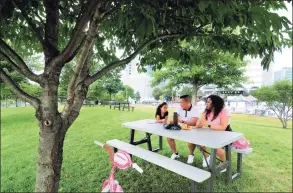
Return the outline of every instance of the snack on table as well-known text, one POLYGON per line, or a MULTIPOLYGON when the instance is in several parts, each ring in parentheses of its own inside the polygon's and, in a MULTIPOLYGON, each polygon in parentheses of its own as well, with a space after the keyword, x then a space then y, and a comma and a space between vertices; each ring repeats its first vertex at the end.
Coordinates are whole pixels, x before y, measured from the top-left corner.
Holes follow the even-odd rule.
POLYGON ((182 124, 181 128, 184 130, 190 130, 194 127, 192 126, 190 126, 186 124, 182 124))

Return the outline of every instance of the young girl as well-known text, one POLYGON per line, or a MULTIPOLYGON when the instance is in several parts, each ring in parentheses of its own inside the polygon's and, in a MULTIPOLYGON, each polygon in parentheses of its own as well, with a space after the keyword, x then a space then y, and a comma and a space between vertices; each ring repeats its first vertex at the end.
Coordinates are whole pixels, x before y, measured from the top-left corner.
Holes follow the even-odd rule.
POLYGON ((158 106, 156 112, 155 116, 157 121, 161 123, 166 123, 168 119, 168 106, 166 102, 164 102, 158 106))

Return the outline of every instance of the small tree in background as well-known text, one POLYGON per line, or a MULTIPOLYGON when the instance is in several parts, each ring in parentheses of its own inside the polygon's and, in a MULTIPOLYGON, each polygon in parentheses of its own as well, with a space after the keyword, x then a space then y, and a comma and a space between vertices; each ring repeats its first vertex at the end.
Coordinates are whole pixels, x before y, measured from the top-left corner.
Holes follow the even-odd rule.
POLYGON ((156 99, 154 100, 159 100, 160 98, 163 94, 163 93, 162 89, 158 88, 154 88, 153 93, 152 91, 152 96, 156 99))
POLYGON ((185 86, 181 89, 180 94, 180 96, 185 95, 187 95, 191 96, 192 99, 192 93, 193 95, 192 88, 191 87, 185 86))
POLYGON ((137 101, 140 101, 141 97, 139 92, 136 92, 134 97, 137 103, 137 101))
MULTIPOLYGON (((191 92, 192 100, 193 104, 196 104, 197 93, 200 88, 205 85, 209 84, 213 84, 222 87, 228 86, 237 83, 247 80, 244 76, 244 68, 247 64, 238 58, 227 52, 221 52, 217 50, 213 50, 212 48, 201 48, 199 51, 190 44, 190 45, 183 47, 178 47, 178 50, 183 49, 182 54, 186 55, 187 59, 183 62, 180 58, 176 58, 172 53, 168 53, 162 54, 168 58, 163 59, 158 57, 158 60, 163 60, 163 67, 160 71, 156 71, 152 74, 153 78, 151 86, 155 86, 166 81, 173 86, 179 86, 185 84, 191 84, 194 88, 190 88, 191 92)), ((153 56, 157 56, 155 52, 153 56)))
POLYGON ((292 119, 292 82, 288 80, 283 80, 276 82, 271 86, 265 86, 258 89, 252 92, 252 95, 258 99, 259 101, 266 102, 266 103, 270 109, 275 113, 281 122, 283 128, 287 128, 287 122, 292 119))

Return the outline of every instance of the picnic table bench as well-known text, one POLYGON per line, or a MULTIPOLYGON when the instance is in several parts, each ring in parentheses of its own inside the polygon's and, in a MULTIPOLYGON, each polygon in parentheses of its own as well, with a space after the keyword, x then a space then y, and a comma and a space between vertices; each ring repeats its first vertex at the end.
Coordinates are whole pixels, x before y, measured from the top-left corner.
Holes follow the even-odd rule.
POLYGON ((122 109, 124 112, 124 109, 128 109, 129 112, 131 107, 132 110, 133 112, 135 107, 130 105, 130 103, 126 102, 128 103, 120 103, 121 107, 122 105, 122 109))
POLYGON ((128 153, 147 161, 161 167, 178 174, 187 178, 191 180, 192 193, 193 192, 197 192, 197 183, 200 183, 210 178, 211 174, 210 172, 200 169, 184 163, 164 156, 147 150, 131 144, 115 139, 105 142, 109 145, 115 148, 128 152, 128 153))
POLYGON ((120 111, 121 105, 120 107, 120 102, 118 102, 114 101, 116 102, 111 102, 110 105, 110 109, 111 109, 112 105, 114 110, 118 108, 120 111))
POLYGON ((133 112, 135 107, 130 105, 130 103, 126 102, 119 102, 113 101, 115 102, 110 102, 110 110, 113 105, 113 109, 116 110, 114 109, 119 109, 119 111, 120 111, 122 107, 123 112, 125 110, 123 109, 128 109, 129 112, 131 107, 132 110, 133 112))

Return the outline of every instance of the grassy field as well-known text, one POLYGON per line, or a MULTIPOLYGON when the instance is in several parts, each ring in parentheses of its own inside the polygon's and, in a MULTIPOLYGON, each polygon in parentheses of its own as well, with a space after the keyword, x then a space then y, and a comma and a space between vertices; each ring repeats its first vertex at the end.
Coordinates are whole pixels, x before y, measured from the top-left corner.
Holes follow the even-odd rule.
MULTIPOLYGON (((134 112, 111 110, 107 107, 83 107, 80 115, 68 132, 65 140, 62 173, 59 192, 99 192, 103 181, 107 178, 111 167, 107 152, 93 144, 94 139, 105 142, 107 140, 116 138, 125 141, 129 141, 129 130, 120 126, 124 122, 154 117, 155 107, 141 107, 136 108, 134 112)), ((230 184, 226 184, 223 174, 217 176, 214 191, 225 192, 292 192, 292 125, 290 124, 288 129, 282 129, 280 123, 277 119, 233 114, 231 125, 233 130, 244 133, 254 149, 254 153, 244 157, 242 177, 230 184)), ((1 192, 30 192, 34 191, 35 176, 38 144, 38 127, 33 108, 15 108, 1 109, 1 192)), ((190 191, 190 181, 185 178, 151 164, 142 161, 136 158, 135 160, 144 170, 144 174, 139 174, 136 170, 118 171, 116 177, 126 192, 133 192, 171 192, 185 192, 190 191)), ((187 144, 183 142, 177 142, 179 150, 182 156, 181 161, 186 162, 188 154, 187 144)), ((168 156, 172 155, 164 138, 164 150, 159 153, 168 156)), ((196 160, 194 164, 201 166, 201 154, 196 149, 196 160)), ((158 145, 158 137, 152 136, 154 148, 158 145)), ((232 153, 233 169, 235 170, 236 153, 232 153)), ((202 192, 206 186, 205 182, 199 188, 202 192)))

